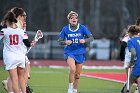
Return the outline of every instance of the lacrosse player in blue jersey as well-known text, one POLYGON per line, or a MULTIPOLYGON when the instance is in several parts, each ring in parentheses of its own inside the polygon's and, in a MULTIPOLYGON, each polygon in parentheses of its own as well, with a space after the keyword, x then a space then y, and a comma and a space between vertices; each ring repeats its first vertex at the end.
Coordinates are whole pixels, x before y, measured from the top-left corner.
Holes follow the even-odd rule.
MULTIPOLYGON (((128 31, 127 33, 124 37, 121 43, 121 47, 120 56, 121 60, 124 60, 124 67, 126 68, 126 72, 128 76, 128 73, 131 73, 132 69, 131 67, 130 72, 128 72, 128 67, 130 62, 131 56, 131 54, 128 48, 128 47, 127 43, 130 38, 129 34, 128 36, 128 31), (125 53, 125 57, 124 55, 125 53)), ((140 27, 140 17, 138 17, 136 21, 135 25, 140 27)), ((125 87, 127 83, 128 82, 126 82, 121 91, 123 92, 121 93, 123 93, 125 87)), ((138 91, 138 87, 136 87, 135 92, 135 93, 139 93, 136 91, 138 91)), ((133 37, 132 34, 131 37, 133 37)))
MULTIPOLYGON (((140 27, 136 26, 137 25, 133 25, 129 27, 128 33, 131 39, 128 41, 128 48, 131 53, 131 59, 129 65, 129 67, 132 67, 133 66, 132 72, 129 79, 129 92, 130 90, 132 85, 136 80, 138 84, 138 89, 140 92, 140 38, 138 34, 139 32, 140 34, 140 27)), ((123 92, 121 93, 128 93, 127 90, 127 88, 125 87, 123 92)))
POLYGON ((83 63, 84 63, 85 59, 85 54, 86 52, 85 47, 85 43, 87 43, 93 40, 93 37, 90 31, 83 25, 79 23, 78 22, 78 13, 77 13, 73 11, 71 11, 68 15, 67 17, 69 22, 69 24, 67 26, 63 27, 63 28, 60 33, 59 36, 58 42, 62 45, 66 45, 66 47, 64 49, 64 58, 67 62, 69 66, 70 70, 69 75, 69 82, 68 93, 77 93, 77 90, 80 79, 80 75, 83 63))

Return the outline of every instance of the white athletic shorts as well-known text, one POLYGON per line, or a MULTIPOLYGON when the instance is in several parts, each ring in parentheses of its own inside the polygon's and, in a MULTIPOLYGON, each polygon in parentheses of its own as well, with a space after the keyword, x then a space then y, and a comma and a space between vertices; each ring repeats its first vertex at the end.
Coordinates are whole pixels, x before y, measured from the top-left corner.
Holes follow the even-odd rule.
POLYGON ((23 68, 25 68, 25 54, 20 53, 22 54, 18 54, 11 52, 5 52, 7 53, 3 53, 3 57, 5 68, 5 70, 10 70, 18 67, 23 68))

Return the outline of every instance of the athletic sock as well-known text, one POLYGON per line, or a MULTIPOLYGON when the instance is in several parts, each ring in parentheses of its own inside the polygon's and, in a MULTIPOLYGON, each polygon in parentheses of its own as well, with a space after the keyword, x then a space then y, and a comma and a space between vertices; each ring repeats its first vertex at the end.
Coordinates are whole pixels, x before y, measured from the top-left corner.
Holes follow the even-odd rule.
POLYGON ((68 89, 73 89, 73 83, 69 83, 69 85, 68 89))

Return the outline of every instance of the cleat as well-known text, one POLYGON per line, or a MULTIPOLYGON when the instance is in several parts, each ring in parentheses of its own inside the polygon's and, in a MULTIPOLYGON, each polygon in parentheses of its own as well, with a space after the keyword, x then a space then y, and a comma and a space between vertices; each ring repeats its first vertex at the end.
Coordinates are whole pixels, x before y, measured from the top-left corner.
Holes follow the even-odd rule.
POLYGON ((73 93, 79 93, 77 91, 73 91, 73 93))
POLYGON ((121 93, 124 93, 124 90, 126 86, 126 83, 125 83, 121 91, 121 93))
POLYGON ((73 93, 78 93, 77 90, 78 89, 73 89, 73 93))
POLYGON ((33 89, 31 89, 27 84, 26 89, 26 93, 33 93, 33 89))
POLYGON ((68 89, 68 93, 73 93, 73 89, 68 89))
POLYGON ((138 88, 137 86, 134 93, 139 93, 138 88))
POLYGON ((3 87, 7 92, 8 90, 7 84, 9 82, 7 80, 3 80, 2 83, 3 87))

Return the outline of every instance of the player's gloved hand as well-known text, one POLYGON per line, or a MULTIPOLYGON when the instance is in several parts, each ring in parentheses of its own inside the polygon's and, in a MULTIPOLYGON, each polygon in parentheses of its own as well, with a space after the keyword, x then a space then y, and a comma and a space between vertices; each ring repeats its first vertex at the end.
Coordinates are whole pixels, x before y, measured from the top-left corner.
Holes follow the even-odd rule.
POLYGON ((34 39, 31 44, 31 47, 34 47, 36 43, 34 39))
POLYGON ((67 40, 66 43, 66 45, 69 45, 73 42, 71 40, 67 40))
POLYGON ((84 45, 85 41, 84 39, 80 39, 79 41, 82 45, 83 43, 84 45))
POLYGON ((134 61, 130 61, 129 65, 127 66, 129 67, 133 67, 134 65, 134 61))

